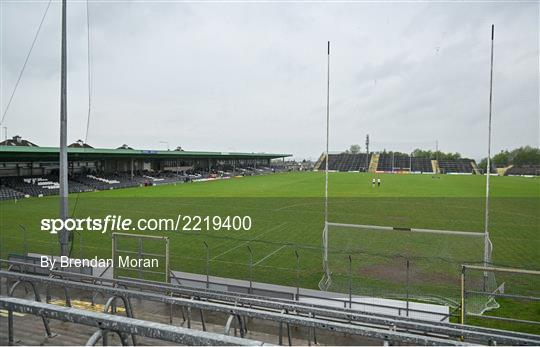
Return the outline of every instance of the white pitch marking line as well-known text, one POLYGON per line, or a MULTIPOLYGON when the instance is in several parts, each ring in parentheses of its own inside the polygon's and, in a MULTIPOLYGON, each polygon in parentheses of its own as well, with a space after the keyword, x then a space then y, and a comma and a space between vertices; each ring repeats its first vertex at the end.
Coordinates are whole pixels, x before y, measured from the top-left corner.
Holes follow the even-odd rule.
POLYGON ((262 262, 271 256, 278 252, 282 249, 288 245, 283 245, 277 249, 260 260, 253 264, 253 266, 254 266, 262 262))
POLYGON ((214 260, 244 245, 256 240, 270 232, 286 224, 286 222, 284 222, 258 235, 254 238, 248 241, 246 241, 221 253, 217 255, 210 259, 210 260, 214 260))

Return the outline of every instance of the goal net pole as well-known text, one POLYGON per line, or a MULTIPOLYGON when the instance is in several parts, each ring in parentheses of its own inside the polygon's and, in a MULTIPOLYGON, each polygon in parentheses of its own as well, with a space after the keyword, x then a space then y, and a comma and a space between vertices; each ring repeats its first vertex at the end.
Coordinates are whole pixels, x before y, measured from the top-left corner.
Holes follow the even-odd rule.
MULTIPOLYGON (((491 242, 489 236, 489 213, 490 191, 491 160, 491 144, 492 122, 492 110, 493 88, 493 71, 494 49, 494 26, 492 23, 491 32, 491 46, 490 67, 489 104, 488 127, 488 139, 486 177, 486 186, 485 207, 484 230, 484 266, 487 267, 491 261, 491 242)), ((486 286, 488 274, 484 271, 484 290, 486 286)))
POLYGON ((323 257, 323 266, 326 274, 329 275, 328 262, 328 199, 328 179, 329 171, 328 173, 329 165, 329 98, 330 94, 329 90, 330 84, 330 40, 327 43, 327 84, 326 107, 326 150, 325 173, 325 210, 324 221, 325 223, 323 233, 324 254, 323 257))
POLYGON ((492 25, 491 30, 491 49, 490 72, 490 80, 489 103, 488 130, 488 148, 486 178, 485 214, 484 227, 485 241, 484 258, 485 266, 489 265, 490 259, 490 254, 489 247, 490 249, 489 230, 489 213, 490 191, 490 184, 491 162, 490 155, 491 157, 491 143, 492 121, 492 108, 493 86, 493 70, 494 48, 494 25, 492 25))

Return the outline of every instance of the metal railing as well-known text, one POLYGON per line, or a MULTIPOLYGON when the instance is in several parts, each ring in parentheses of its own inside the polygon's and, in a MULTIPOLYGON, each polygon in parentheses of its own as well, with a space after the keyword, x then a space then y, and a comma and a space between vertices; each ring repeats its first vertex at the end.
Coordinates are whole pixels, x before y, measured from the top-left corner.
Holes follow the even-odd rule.
POLYGON ((8 321, 8 342, 12 345, 14 341, 14 321, 12 312, 17 312, 36 315, 46 319, 52 319, 94 327, 99 326, 98 330, 90 337, 86 345, 95 345, 99 339, 103 340, 103 344, 107 346, 108 334, 112 332, 119 336, 123 345, 128 345, 127 335, 135 334, 139 336, 162 340, 184 345, 230 345, 249 346, 264 345, 263 342, 249 339, 184 328, 160 323, 97 312, 88 311, 70 307, 65 307, 34 301, 10 297, 0 296, 0 308, 8 310, 9 314, 8 321))
MULTIPOLYGON (((170 284, 160 284, 147 281, 142 282, 131 280, 105 279, 81 274, 63 273, 65 277, 61 279, 0 270, 0 277, 15 281, 27 281, 37 285, 41 285, 93 292, 99 292, 105 295, 153 301, 198 310, 204 311, 219 312, 240 317, 247 317, 277 322, 281 324, 293 325, 307 328, 352 334, 392 342, 420 344, 463 344, 464 342, 511 345, 516 344, 540 344, 540 336, 440 322, 429 322, 417 319, 369 313, 351 309, 331 307, 282 299, 271 298, 249 294, 238 294, 208 290, 204 291, 180 287, 170 284), (95 280, 96 284, 86 283, 91 279, 95 280), (136 288, 136 290, 120 288, 136 288)), ((55 271, 56 276, 62 273, 55 271)))
POLYGON ((151 235, 135 234, 114 232, 112 235, 112 261, 113 277, 116 277, 119 269, 125 271, 136 272, 138 277, 141 278, 143 274, 156 275, 164 277, 165 282, 170 282, 170 269, 169 238, 164 236, 155 236, 151 235), (163 271, 155 271, 141 268, 140 261, 147 257, 162 258, 165 262, 165 267, 163 271), (119 267, 119 259, 122 255, 135 256, 139 264, 138 268, 125 268, 119 267), (163 253, 158 253, 145 251, 144 244, 145 241, 163 243, 163 253), (119 244, 122 239, 131 239, 136 241, 137 250, 119 248, 119 244))
POLYGON ((500 312, 496 312, 497 315, 481 314, 473 312, 469 309, 469 301, 479 298, 483 301, 492 301, 494 309, 500 306, 496 301, 506 301, 502 305, 511 305, 522 308, 531 304, 540 302, 540 271, 505 267, 483 266, 463 264, 461 274, 461 324, 466 324, 468 317, 474 317, 478 319, 509 322, 510 323, 525 324, 540 327, 540 321, 504 316, 500 312), (494 274, 498 274, 498 283, 501 283, 495 289, 486 287, 483 283, 489 274, 494 274), (482 285, 472 284, 475 275, 481 279, 476 281, 482 285), (516 292, 520 291, 526 293, 507 293, 508 288, 516 292))

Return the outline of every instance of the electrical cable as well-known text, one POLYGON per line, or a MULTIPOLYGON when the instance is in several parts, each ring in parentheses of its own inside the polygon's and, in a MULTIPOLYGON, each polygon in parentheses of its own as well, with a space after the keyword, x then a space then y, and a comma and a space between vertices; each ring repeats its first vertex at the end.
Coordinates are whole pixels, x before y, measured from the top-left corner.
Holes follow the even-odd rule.
POLYGON ((28 62, 36 42, 42 27, 44 21, 50 7, 52 0, 49 0, 42 17, 31 45, 19 74, 8 102, 2 116, 2 118, 0 121, 0 126, 3 124, 8 111, 21 80, 28 62))

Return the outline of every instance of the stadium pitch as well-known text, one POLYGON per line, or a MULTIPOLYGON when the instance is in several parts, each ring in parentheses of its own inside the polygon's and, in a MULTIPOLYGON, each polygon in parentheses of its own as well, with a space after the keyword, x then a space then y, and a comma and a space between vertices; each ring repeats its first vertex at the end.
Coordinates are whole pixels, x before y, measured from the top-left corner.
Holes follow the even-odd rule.
MULTIPOLYGON (((173 270, 200 273, 207 272, 207 253, 209 261, 209 273, 214 276, 248 279, 251 260, 253 281, 317 288, 322 272, 321 234, 324 223, 324 173, 304 172, 237 178, 207 182, 124 189, 70 195, 71 216, 80 218, 116 215, 126 218, 175 218, 179 214, 183 216, 250 216, 252 223, 250 230, 219 230, 129 231, 135 233, 168 236, 170 240, 170 265, 173 270)), ((480 176, 344 173, 331 173, 329 185, 329 219, 345 223, 471 231, 483 231, 485 177, 480 176), (381 187, 372 186, 372 177, 381 177, 381 187)), ((492 259, 494 264, 533 269, 540 268, 538 253, 540 246, 540 180, 536 178, 508 177, 493 177, 490 231, 494 249, 492 259)), ((58 215, 58 196, 0 202, 0 252, 4 259, 10 254, 37 253, 58 254, 57 236, 40 230, 40 220, 58 215)), ((343 259, 352 254, 354 270, 359 282, 365 283, 362 273, 367 272, 377 280, 370 283, 371 288, 389 288, 401 281, 400 274, 392 274, 392 261, 381 268, 362 263, 366 256, 399 248, 391 239, 377 242, 341 236, 332 252, 343 259)), ((87 231, 74 232, 72 257, 111 257, 111 234, 87 231)), ((458 277, 452 267, 438 272, 434 270, 429 279, 422 284, 425 291, 451 291, 458 277)), ((415 257, 446 246, 440 241, 418 244, 415 249, 400 250, 415 257)), ((469 250, 465 247, 464 254, 439 254, 454 264, 466 261, 469 250)), ((536 303, 521 309, 521 316, 539 318, 540 308, 536 303)), ((514 309, 503 305, 500 310, 514 309)))

